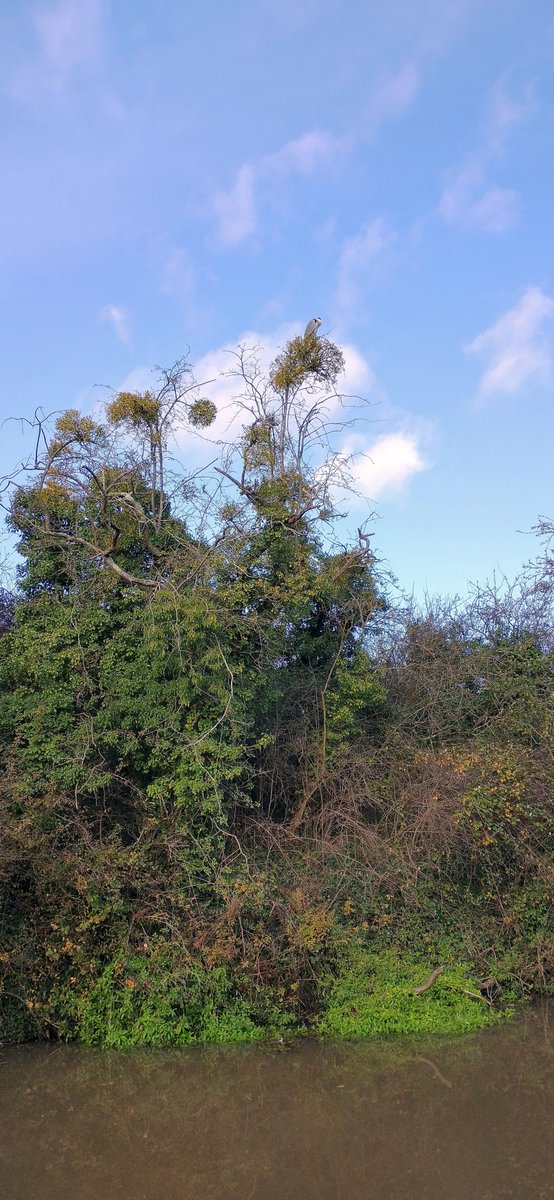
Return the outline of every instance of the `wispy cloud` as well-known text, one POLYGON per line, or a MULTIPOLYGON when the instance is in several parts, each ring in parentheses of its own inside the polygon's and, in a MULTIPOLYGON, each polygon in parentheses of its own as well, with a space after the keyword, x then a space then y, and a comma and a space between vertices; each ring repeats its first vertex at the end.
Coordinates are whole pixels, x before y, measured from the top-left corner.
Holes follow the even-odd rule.
POLYGON ((20 98, 28 98, 46 91, 58 91, 64 88, 69 79, 85 69, 97 66, 101 58, 103 38, 103 0, 57 0, 57 2, 41 9, 34 18, 34 30, 36 37, 36 48, 33 56, 22 69, 16 72, 8 86, 12 94, 20 98))
POLYGON ((508 94, 504 78, 492 90, 489 103, 489 112, 483 126, 480 145, 460 166, 451 171, 439 201, 438 212, 446 224, 463 229, 498 234, 505 232, 517 223, 519 211, 519 198, 516 191, 490 183, 488 178, 492 165, 504 154, 509 139, 515 128, 529 116, 535 106, 530 84, 519 97, 508 94))
POLYGON ((296 173, 307 175, 336 159, 337 155, 341 153, 344 146, 344 140, 334 136, 329 131, 317 129, 302 135, 298 138, 288 142, 278 151, 261 160, 260 167, 261 171, 274 172, 285 176, 296 173))
POLYGON ((125 344, 128 344, 130 339, 130 329, 127 315, 122 308, 113 304, 109 304, 100 312, 100 320, 110 323, 120 341, 125 344))
POLYGON ((421 83, 420 73, 413 64, 406 64, 401 70, 377 86, 369 101, 369 122, 372 127, 379 125, 386 120, 402 116, 411 106, 420 89, 421 83))
POLYGON ((351 311, 358 302, 364 279, 367 275, 368 267, 394 240, 394 235, 388 228, 383 218, 379 217, 369 222, 355 235, 346 239, 343 244, 339 258, 336 297, 336 303, 342 311, 351 311))
POLYGON ((163 264, 161 274, 161 291, 182 300, 189 300, 193 294, 197 281, 197 274, 188 252, 181 247, 176 247, 171 251, 163 264))
POLYGON ((308 176, 335 160, 344 149, 344 141, 325 130, 313 130, 283 145, 278 151, 260 158, 254 163, 243 164, 238 170, 230 190, 219 190, 212 200, 212 208, 216 219, 218 240, 223 247, 233 247, 243 242, 258 230, 258 197, 263 188, 276 182, 282 182, 295 175, 308 176))
POLYGON ((257 228, 257 214, 254 191, 255 173, 253 166, 245 164, 238 171, 233 185, 229 191, 218 191, 213 200, 213 209, 217 222, 217 234, 219 242, 226 247, 232 247, 245 241, 257 228))
POLYGON ((495 395, 512 395, 525 390, 531 384, 543 387, 552 383, 554 356, 553 324, 554 320, 554 300, 536 286, 529 286, 515 306, 502 315, 498 320, 465 347, 466 353, 479 355, 485 359, 487 365, 479 385, 479 395, 483 397, 495 395))
POLYGON ((102 10, 101 0, 59 0, 58 3, 38 14, 36 24, 43 62, 54 71, 63 73, 95 60, 98 53, 100 42, 102 10))
POLYGON ((487 187, 485 181, 485 169, 479 161, 475 159, 469 161, 459 170, 453 174, 441 197, 438 210, 445 223, 462 228, 500 234, 515 225, 517 221, 519 205, 519 198, 515 190, 496 187, 487 187))
MULTIPOLYGON (((230 189, 217 191, 212 201, 212 211, 216 221, 218 242, 224 247, 235 247, 259 231, 259 206, 265 191, 296 176, 307 177, 325 168, 334 166, 353 150, 357 139, 353 134, 338 136, 325 129, 318 128, 307 132, 288 142, 276 151, 239 166, 230 189)), ((363 136, 368 127, 372 134, 384 121, 402 116, 410 107, 420 89, 420 77, 415 65, 406 64, 401 70, 391 75, 376 87, 371 95, 358 137, 363 136)))
POLYGON ((499 154, 505 150, 508 141, 515 129, 531 116, 536 109, 537 105, 532 83, 527 83, 520 95, 516 96, 508 93, 506 80, 503 76, 494 86, 491 92, 489 110, 484 129, 484 138, 485 144, 492 153, 499 154))

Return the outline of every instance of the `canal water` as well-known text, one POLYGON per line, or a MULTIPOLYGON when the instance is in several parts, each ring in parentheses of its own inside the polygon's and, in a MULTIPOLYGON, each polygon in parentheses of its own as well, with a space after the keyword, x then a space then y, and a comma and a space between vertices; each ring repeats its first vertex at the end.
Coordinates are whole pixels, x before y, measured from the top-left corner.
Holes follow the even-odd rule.
POLYGON ((0 1195, 3 1200, 505 1200, 554 1200, 554 1008, 545 1006, 527 1012, 512 1023, 466 1038, 380 1043, 318 1043, 117 1053, 67 1046, 42 1044, 0 1049, 0 1195))

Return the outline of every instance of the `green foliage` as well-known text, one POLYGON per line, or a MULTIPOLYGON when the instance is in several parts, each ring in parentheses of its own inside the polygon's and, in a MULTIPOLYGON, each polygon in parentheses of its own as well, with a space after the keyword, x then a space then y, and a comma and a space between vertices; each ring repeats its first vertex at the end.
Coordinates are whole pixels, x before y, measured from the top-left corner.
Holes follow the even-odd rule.
POLYGON ((285 391, 303 384, 308 380, 314 379, 334 386, 340 373, 344 370, 344 358, 339 348, 324 338, 319 338, 314 334, 307 337, 300 336, 291 340, 282 354, 278 355, 271 369, 270 380, 277 391, 285 391))
POLYGON ((74 443, 86 445, 92 441, 101 434, 101 427, 89 417, 84 416, 76 409, 68 409, 57 418, 55 426, 55 434, 60 448, 64 445, 70 445, 74 443))
POLYGON ((78 994, 69 986, 56 989, 48 999, 56 1015, 59 1036, 117 1049, 140 1045, 151 1046, 187 1045, 205 1042, 248 1042, 273 1035, 284 1026, 282 1016, 262 999, 257 1008, 241 996, 227 968, 215 967, 208 971, 193 962, 176 967, 174 955, 162 949, 153 957, 135 956, 109 963, 87 991, 78 994))
POLYGON ((429 990, 419 996, 413 992, 415 988, 424 984, 435 964, 410 957, 401 957, 393 951, 369 952, 360 949, 352 952, 341 965, 340 975, 329 984, 322 1012, 317 1024, 318 1031, 328 1036, 353 1038, 366 1037, 382 1037, 401 1034, 442 1034, 471 1031, 488 1025, 499 1019, 499 1013, 465 993, 464 989, 475 991, 478 987, 466 967, 460 965, 444 971, 429 990))
POLYGON ((191 405, 188 410, 188 417, 193 427, 198 428, 208 428, 213 422, 217 414, 217 408, 212 402, 205 398, 200 398, 191 405))
POLYGON ((469 755, 469 785, 462 798, 458 820, 461 827, 467 830, 473 841, 473 857, 485 866, 494 863, 497 869, 503 866, 513 868, 515 863, 521 863, 536 847, 546 854, 554 850, 554 813, 537 798, 539 786, 549 787, 549 773, 541 769, 530 753, 513 744, 501 744, 484 752, 476 751, 469 755))
POLYGON ((150 391, 142 393, 121 392, 108 404, 106 412, 108 421, 113 424, 125 423, 138 428, 142 425, 150 426, 158 421, 160 414, 160 403, 150 391))
POLYGON ((190 840, 190 865, 205 866, 225 833, 228 807, 241 799, 248 774, 248 739, 254 740, 248 702, 252 688, 233 642, 233 626, 224 624, 205 597, 198 594, 181 602, 160 592, 148 605, 142 595, 113 597, 109 606, 91 600, 76 611, 73 599, 61 603, 45 596, 18 612, 17 626, 5 638, 0 657, 0 677, 6 697, 1 716, 0 733, 18 763, 13 793, 19 797, 50 796, 43 820, 54 824, 68 794, 82 807, 96 813, 99 801, 124 836, 136 835, 138 811, 160 815, 178 807, 190 840))

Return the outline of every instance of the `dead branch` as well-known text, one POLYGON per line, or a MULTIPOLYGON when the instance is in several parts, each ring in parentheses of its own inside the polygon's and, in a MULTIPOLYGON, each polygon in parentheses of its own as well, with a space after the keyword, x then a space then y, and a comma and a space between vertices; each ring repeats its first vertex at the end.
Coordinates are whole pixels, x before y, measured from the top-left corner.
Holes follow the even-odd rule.
POLYGON ((428 991, 433 985, 445 968, 444 964, 433 970, 425 983, 414 989, 414 995, 421 995, 428 991))
POLYGON ((456 989, 462 991, 462 993, 472 998, 479 1000, 491 1008, 493 1006, 492 1001, 487 998, 480 993, 464 988, 456 989))

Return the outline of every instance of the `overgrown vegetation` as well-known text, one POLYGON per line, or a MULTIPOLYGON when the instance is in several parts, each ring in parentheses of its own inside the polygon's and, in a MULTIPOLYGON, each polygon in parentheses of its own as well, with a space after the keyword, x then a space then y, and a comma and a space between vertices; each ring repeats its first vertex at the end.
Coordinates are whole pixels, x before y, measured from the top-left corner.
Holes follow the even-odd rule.
POLYGON ((423 611, 391 604, 364 527, 351 547, 332 543, 335 496, 348 485, 348 463, 331 449, 342 359, 339 348, 314 336, 289 342, 265 378, 254 355, 241 348, 237 356, 239 432, 209 473, 187 477, 172 456, 176 431, 209 429, 217 414, 184 360, 162 373, 151 392, 116 394, 99 420, 68 410, 51 422, 34 418, 35 454, 4 486, 22 561, 17 594, 0 593, 1 779, 0 909, 1 1021, 4 1040, 60 1036, 113 1046, 253 1039, 301 1029, 342 1036, 470 1029, 498 1018, 514 1000, 551 987, 554 978, 552 526, 543 522, 541 555, 515 585, 482 589, 465 603, 432 603, 423 611), (439 964, 444 968, 428 991, 416 990, 439 964))

